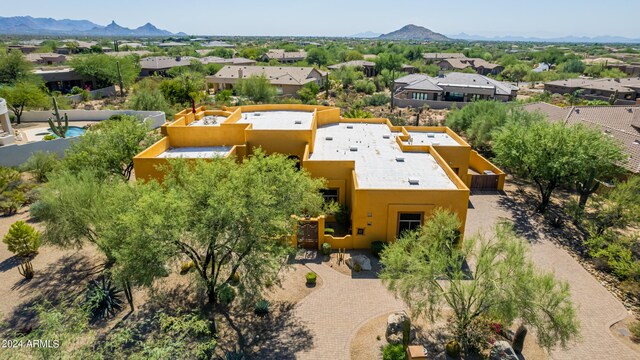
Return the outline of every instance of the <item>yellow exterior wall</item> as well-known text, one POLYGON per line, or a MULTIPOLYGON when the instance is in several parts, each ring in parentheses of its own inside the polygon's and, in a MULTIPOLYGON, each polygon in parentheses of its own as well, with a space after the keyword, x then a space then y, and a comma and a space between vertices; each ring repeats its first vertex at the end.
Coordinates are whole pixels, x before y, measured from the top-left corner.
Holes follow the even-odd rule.
MULTIPOLYGON (((468 171, 470 167, 480 172, 489 169, 500 176, 499 189, 504 186, 504 173, 477 153, 462 139, 447 127, 409 127, 393 126, 388 119, 341 119, 339 108, 296 104, 278 104, 274 105, 257 105, 237 107, 226 107, 221 110, 208 110, 203 107, 197 109, 195 114, 189 109, 176 114, 174 121, 162 127, 167 136, 134 158, 135 175, 141 179, 162 179, 162 173, 155 167, 168 161, 156 157, 170 147, 234 146, 230 155, 241 161, 259 147, 269 154, 276 153, 299 156, 302 167, 313 177, 326 179, 326 188, 338 189, 339 202, 348 206, 351 212, 352 233, 342 238, 324 234, 324 223, 329 220, 322 216, 311 220, 319 223, 318 246, 327 241, 335 248, 369 248, 372 241, 392 241, 396 238, 399 214, 405 212, 419 212, 423 214, 423 221, 427 221, 435 208, 440 207, 449 209, 457 214, 463 224, 461 230, 463 234, 468 205, 470 177, 468 171), (391 131, 403 133, 396 140, 402 151, 430 153, 457 187, 457 190, 391 189, 359 189, 355 173, 355 162, 351 160, 339 161, 323 161, 309 160, 309 155, 312 151, 317 127, 339 122, 387 124, 391 131), (314 112, 310 130, 254 130, 251 124, 238 124, 243 112, 268 111, 280 111, 285 110, 314 112), (435 132, 445 132, 458 142, 459 146, 447 146, 409 145, 402 142, 409 138, 408 131, 435 132), (193 121, 207 115, 228 117, 220 126, 192 127, 186 126, 193 121), (363 235, 356 234, 359 228, 365 229, 363 235)), ((292 241, 296 241, 295 231, 292 241)))
MULTIPOLYGON (((504 186, 506 174, 501 170, 485 158, 480 155, 476 150, 472 150, 470 154, 469 161, 469 168, 470 168, 481 174, 486 170, 490 170, 499 176, 497 190, 503 191, 504 186)), ((468 187, 471 181, 471 176, 468 176, 468 187)))

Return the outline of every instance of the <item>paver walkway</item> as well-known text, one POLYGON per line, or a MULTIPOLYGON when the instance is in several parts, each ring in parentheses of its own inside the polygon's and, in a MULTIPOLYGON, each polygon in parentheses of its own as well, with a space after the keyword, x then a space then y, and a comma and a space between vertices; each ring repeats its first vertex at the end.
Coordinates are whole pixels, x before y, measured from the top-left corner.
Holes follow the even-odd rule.
POLYGON ((296 316, 303 320, 313 335, 313 344, 308 351, 296 354, 296 359, 323 360, 336 360, 349 359, 350 345, 352 339, 359 327, 369 320, 383 314, 404 309, 402 301, 398 300, 387 290, 379 279, 354 279, 336 271, 325 265, 317 263, 306 263, 308 267, 322 277, 324 282, 322 287, 308 296, 299 303, 295 310, 296 316))
MULTIPOLYGON (((557 277, 569 282, 573 300, 579 307, 578 314, 581 324, 581 338, 578 342, 571 344, 567 350, 557 349, 550 354, 554 360, 569 360, 606 359, 627 360, 640 359, 640 355, 615 338, 610 331, 608 327, 629 315, 623 305, 573 258, 566 251, 547 239, 542 238, 531 245, 531 256, 535 264, 541 269, 554 271, 557 277)), ((470 200, 474 208, 468 211, 465 236, 469 236, 479 231, 488 231, 498 218, 512 218, 511 212, 501 204, 509 203, 501 200, 507 195, 499 195, 473 195, 470 200)))

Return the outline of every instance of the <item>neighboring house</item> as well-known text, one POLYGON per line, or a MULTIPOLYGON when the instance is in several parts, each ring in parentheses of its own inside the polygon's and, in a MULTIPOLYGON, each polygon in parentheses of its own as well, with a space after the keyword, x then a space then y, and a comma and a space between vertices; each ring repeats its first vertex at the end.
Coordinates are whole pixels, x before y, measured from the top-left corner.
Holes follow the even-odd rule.
MULTIPOLYGON (((82 52, 89 51, 93 46, 97 46, 99 42, 92 41, 86 42, 88 41, 81 41, 73 39, 66 39, 58 41, 63 44, 62 47, 57 48, 56 52, 60 54, 71 54, 71 52, 82 52), (78 46, 71 48, 66 45, 72 43, 78 46)), ((113 51, 110 47, 101 47, 102 51, 106 53, 113 51)))
POLYGON ((174 42, 168 41, 170 42, 162 42, 157 44, 158 47, 164 48, 177 47, 187 46, 190 44, 179 42, 174 42))
MULTIPOLYGON (((335 70, 340 69, 344 67, 353 67, 361 69, 367 77, 373 77, 378 75, 378 72, 375 67, 376 66, 375 62, 363 60, 354 60, 329 66, 328 67, 329 70, 335 70)), ((406 73, 411 74, 415 73, 416 68, 410 65, 404 64, 403 63, 401 71, 406 73)))
POLYGON ((255 75, 264 75, 276 88, 278 95, 295 95, 306 83, 315 82, 322 87, 326 73, 312 67, 296 67, 262 66, 225 66, 214 75, 205 77, 210 88, 215 92, 227 89, 232 89, 239 79, 245 79, 255 75))
POLYGON ((456 213, 461 223, 460 233, 464 234, 470 189, 476 185, 496 189, 503 189, 505 174, 473 150, 463 139, 446 127, 395 127, 386 119, 342 119, 339 108, 296 104, 243 106, 211 110, 199 107, 194 113, 189 109, 176 114, 175 120, 162 127, 165 137, 133 158, 136 178, 147 180, 162 180, 167 158, 197 159, 232 158, 241 161, 259 148, 267 154, 283 154, 293 159, 313 177, 325 179, 326 188, 321 191, 326 201, 336 201, 350 209, 348 225, 337 229, 333 215, 299 219, 298 231, 292 231, 292 246, 318 249, 325 241, 335 248, 368 249, 373 241, 394 241, 403 231, 415 229, 427 222, 434 210, 441 207, 456 213), (336 228, 335 234, 325 234, 325 228, 336 228))
POLYGON ((287 52, 283 50, 275 49, 270 50, 259 58, 259 61, 264 62, 268 62, 274 59, 282 63, 293 63, 307 59, 307 53, 303 50, 292 52, 287 52))
POLYGON ((165 76, 167 71, 172 68, 178 67, 189 66, 192 61, 197 61, 205 65, 208 64, 216 64, 253 65, 256 63, 254 60, 242 58, 233 58, 229 59, 212 56, 199 58, 188 56, 167 57, 165 56, 158 56, 154 57, 148 57, 140 60, 141 70, 140 77, 155 75, 165 76))
POLYGON ((33 45, 30 45, 20 44, 18 45, 8 45, 6 48, 8 52, 14 50, 22 52, 24 54, 29 54, 34 52, 37 50, 37 46, 33 45))
POLYGON ((435 109, 449 108, 453 105, 457 106, 475 100, 483 100, 512 101, 516 98, 519 88, 511 84, 499 81, 477 74, 460 73, 452 72, 433 77, 423 74, 413 74, 396 79, 394 83, 394 105, 401 107, 419 107, 423 105, 428 105, 435 109))
POLYGON ((636 63, 632 63, 634 64, 606 64, 606 68, 609 69, 617 69, 621 71, 630 77, 640 77, 640 64, 636 63))
POLYGON ((550 65, 546 63, 539 63, 536 68, 535 68, 531 71, 538 73, 545 72, 550 70, 550 65))
POLYGON ((526 104, 522 107, 529 112, 537 112, 541 113, 551 122, 559 122, 570 125, 577 124, 582 124, 602 131, 613 138, 619 141, 623 146, 627 155, 629 156, 628 162, 623 166, 629 171, 636 174, 640 174, 640 106, 579 106, 562 108, 551 104, 543 103, 526 104))
POLYGON ((106 53, 107 55, 115 57, 123 57, 131 55, 136 55, 140 57, 146 56, 151 54, 153 52, 146 50, 133 50, 129 51, 118 51, 110 52, 106 53))
POLYGON ((423 56, 427 63, 432 63, 437 62, 448 59, 466 59, 465 55, 461 53, 424 53, 423 56))
POLYGON ((42 65, 59 65, 67 61, 68 57, 62 54, 52 53, 31 53, 24 56, 27 60, 35 64, 42 65))
POLYGON ((443 70, 448 71, 460 71, 469 68, 473 69, 476 72, 481 75, 497 75, 505 69, 502 65, 490 63, 483 59, 477 58, 450 58, 441 61, 437 63, 439 67, 443 70))
POLYGON ((96 89, 95 83, 92 79, 88 79, 77 73, 72 68, 68 68, 44 68, 36 69, 32 72, 42 78, 45 83, 45 85, 49 91, 59 91, 63 93, 69 93, 73 87, 79 87, 83 89, 96 89))
POLYGON ((599 100, 608 101, 614 97, 617 105, 633 105, 640 97, 640 78, 618 78, 614 79, 608 78, 603 79, 573 79, 553 81, 544 84, 545 91, 555 94, 571 94, 580 91, 580 97, 589 100, 599 100))
POLYGON ((222 41, 209 41, 211 42, 202 43, 202 46, 208 48, 214 48, 219 47, 228 48, 232 48, 236 46, 222 41))

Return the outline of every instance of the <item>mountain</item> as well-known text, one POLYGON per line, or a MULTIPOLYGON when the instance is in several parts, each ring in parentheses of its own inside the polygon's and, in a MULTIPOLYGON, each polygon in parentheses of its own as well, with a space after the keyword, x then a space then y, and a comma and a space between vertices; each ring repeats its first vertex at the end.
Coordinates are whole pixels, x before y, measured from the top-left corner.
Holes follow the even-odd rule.
POLYGON ((452 40, 442 34, 436 33, 424 27, 419 26, 411 24, 405 26, 399 30, 386 34, 381 35, 377 38, 385 40, 408 40, 431 41, 449 41, 452 40))
POLYGON ((383 34, 371 31, 367 31, 365 32, 359 33, 348 36, 348 37, 353 38, 376 38, 383 34))
POLYGON ((592 37, 564 36, 566 37, 544 38, 534 37, 512 36, 489 37, 476 35, 471 35, 464 33, 460 33, 456 35, 449 35, 449 37, 457 40, 494 41, 519 42, 537 42, 560 43, 640 43, 640 39, 636 39, 617 36, 610 36, 608 35, 592 37))
POLYGON ((87 20, 72 20, 66 19, 58 20, 50 18, 34 18, 30 16, 18 16, 14 17, 0 17, 0 34, 21 35, 68 35, 103 36, 107 37, 114 36, 143 36, 147 37, 175 35, 168 31, 160 29, 149 23, 135 29, 132 29, 118 25, 113 20, 111 24, 105 26, 99 25, 87 20))

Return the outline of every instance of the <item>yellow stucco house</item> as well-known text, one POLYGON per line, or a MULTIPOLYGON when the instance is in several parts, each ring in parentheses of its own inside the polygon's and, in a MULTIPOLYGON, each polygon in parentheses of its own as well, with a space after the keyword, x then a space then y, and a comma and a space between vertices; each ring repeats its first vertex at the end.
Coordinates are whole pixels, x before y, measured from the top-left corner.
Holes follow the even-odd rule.
POLYGON ((412 229, 427 221, 431 212, 438 207, 449 209, 458 215, 464 227, 471 188, 502 190, 505 174, 479 155, 461 138, 447 127, 427 127, 393 126, 388 119, 347 119, 341 117, 339 108, 322 106, 287 104, 232 107, 217 110, 197 109, 195 114, 189 109, 175 115, 175 120, 163 126, 162 131, 165 137, 142 152, 133 159, 137 179, 162 179, 162 174, 158 166, 166 163, 168 158, 199 158, 234 157, 241 159, 260 146, 266 153, 281 153, 299 159, 300 165, 313 176, 325 178, 328 182, 323 194, 327 200, 336 200, 350 209, 350 225, 332 234, 325 234, 325 227, 339 228, 332 216, 301 220, 293 245, 315 248, 328 241, 335 248, 369 248, 373 241, 393 241, 404 229, 412 229))

